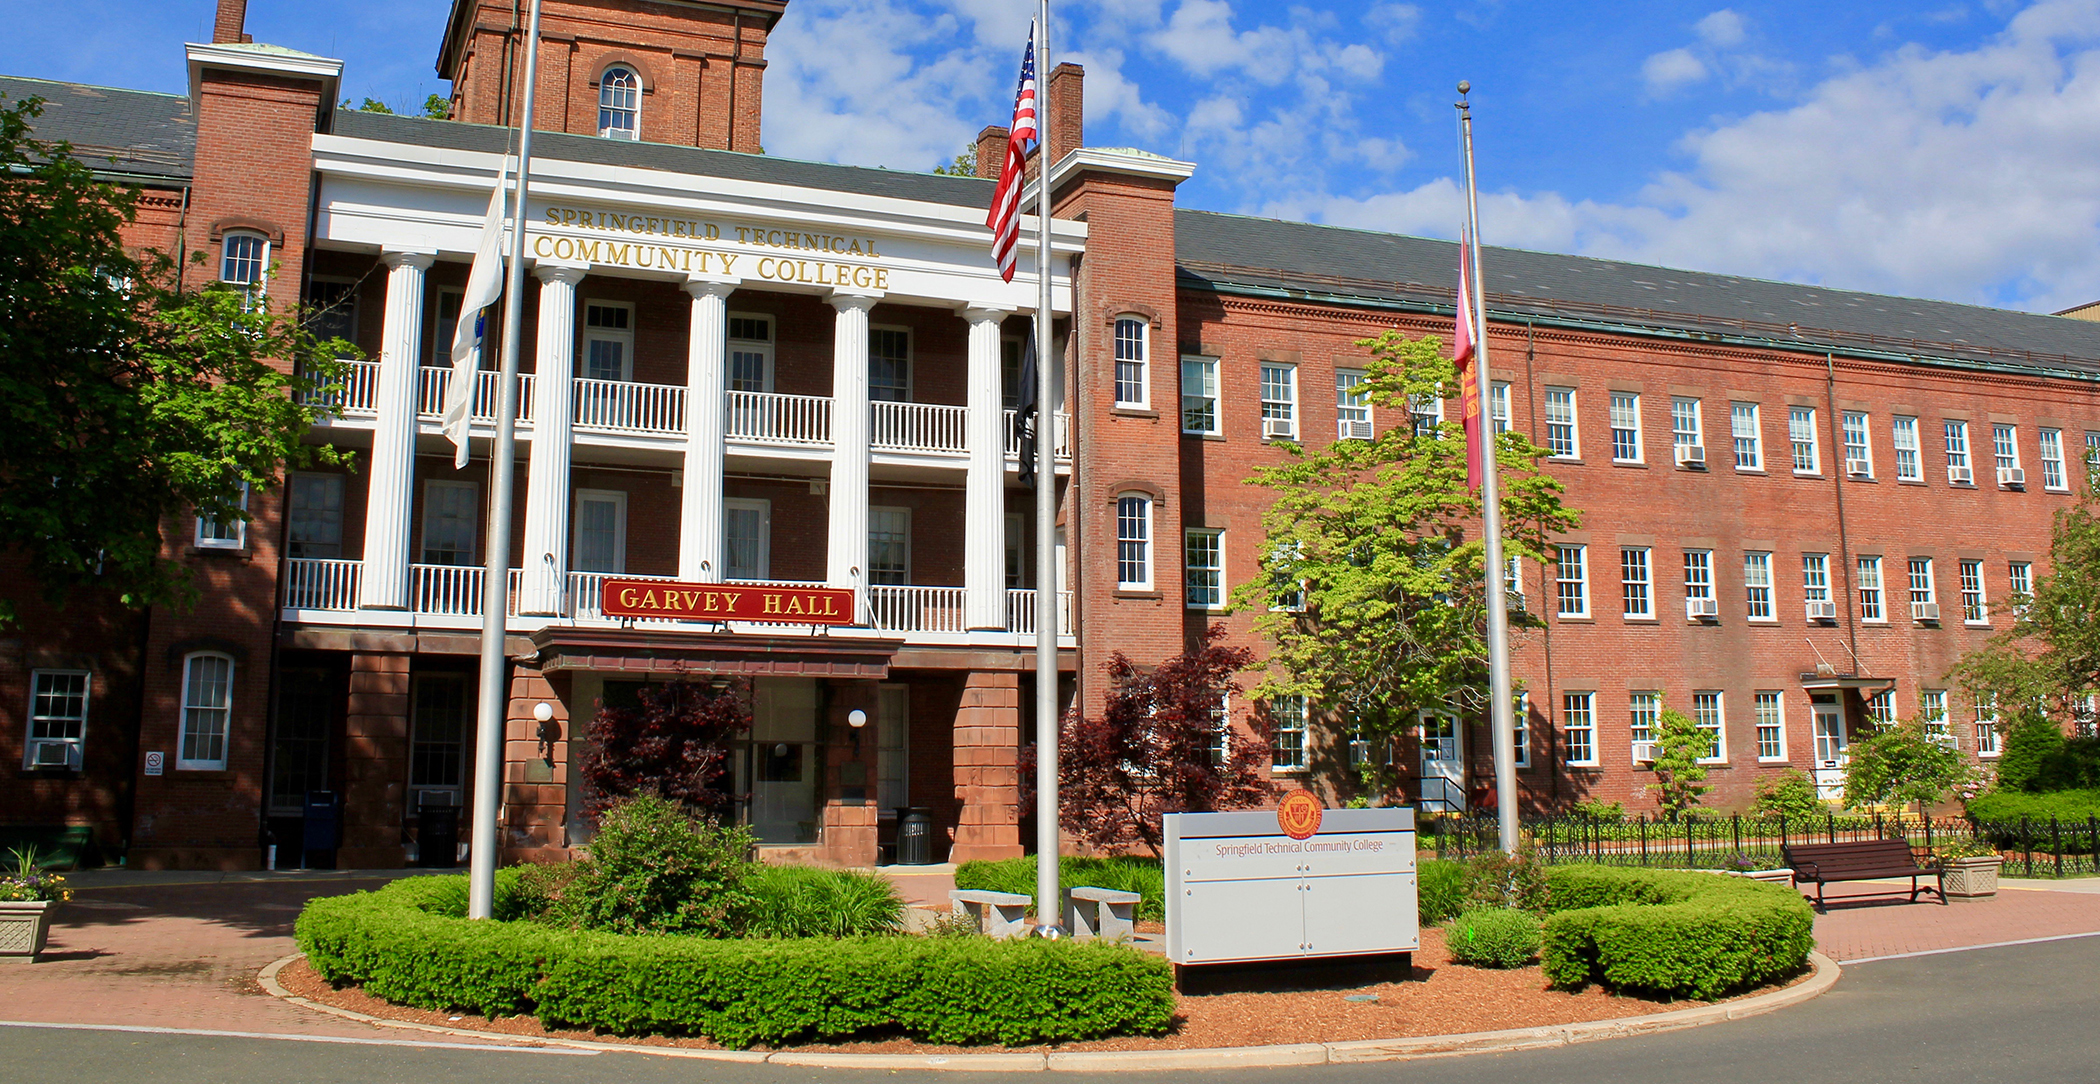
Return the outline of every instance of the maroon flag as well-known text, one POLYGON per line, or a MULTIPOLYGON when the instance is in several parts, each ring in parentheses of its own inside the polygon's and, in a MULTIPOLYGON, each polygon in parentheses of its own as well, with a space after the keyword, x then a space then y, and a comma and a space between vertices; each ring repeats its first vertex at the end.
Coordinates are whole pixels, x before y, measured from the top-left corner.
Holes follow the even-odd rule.
POLYGON ((1475 359, 1475 315, 1472 296, 1470 248, 1468 235, 1462 229, 1459 250, 1459 279, 1454 334, 1454 357, 1460 389, 1463 428, 1466 444, 1467 479, 1469 489, 1478 494, 1482 488, 1483 452, 1481 429, 1481 405, 1477 379, 1471 370, 1475 359))
POLYGON ((1025 177, 1026 153, 1029 144, 1038 139, 1036 82, 1034 48, 1035 26, 1031 23, 1030 37, 1021 68, 1005 161, 986 221, 993 234, 992 255, 1003 280, 1011 283, 1015 270, 1020 196, 1025 177))

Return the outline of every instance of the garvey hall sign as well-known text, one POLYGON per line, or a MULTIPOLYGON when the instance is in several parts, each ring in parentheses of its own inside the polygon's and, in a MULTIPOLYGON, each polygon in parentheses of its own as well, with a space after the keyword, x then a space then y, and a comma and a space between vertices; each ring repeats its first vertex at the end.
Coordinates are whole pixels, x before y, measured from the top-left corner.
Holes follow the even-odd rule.
POLYGON ((609 617, 841 626, 854 624, 854 592, 846 589, 774 586, 755 584, 719 584, 609 579, 602 586, 601 611, 609 617))

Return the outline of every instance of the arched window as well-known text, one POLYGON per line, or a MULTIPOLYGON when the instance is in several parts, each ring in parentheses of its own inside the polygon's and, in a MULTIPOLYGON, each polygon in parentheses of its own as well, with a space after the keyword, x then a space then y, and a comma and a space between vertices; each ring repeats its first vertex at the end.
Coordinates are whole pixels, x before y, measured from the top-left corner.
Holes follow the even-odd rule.
POLYGON ((252 308, 258 301, 266 282, 269 262, 269 240, 261 234, 243 231, 225 233, 222 246, 221 281, 233 287, 243 295, 245 307, 252 308))
POLYGON ((1124 590, 1151 590, 1153 581, 1151 569, 1152 501, 1148 496, 1136 493, 1120 494, 1117 501, 1117 587, 1124 590))
POLYGON ((233 658, 217 653, 197 653, 184 657, 179 751, 176 766, 178 770, 222 770, 226 769, 230 716, 230 694, 235 666, 233 658))
POLYGON ((600 79, 599 132, 602 137, 630 140, 638 140, 641 81, 634 69, 616 64, 606 69, 600 79))

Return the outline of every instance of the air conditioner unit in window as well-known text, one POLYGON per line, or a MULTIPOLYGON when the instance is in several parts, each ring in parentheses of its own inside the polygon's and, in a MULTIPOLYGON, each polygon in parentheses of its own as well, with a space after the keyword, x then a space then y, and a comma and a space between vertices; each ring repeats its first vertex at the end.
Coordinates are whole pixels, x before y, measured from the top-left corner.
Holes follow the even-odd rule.
POLYGON ((1871 477, 1871 467, 1868 461, 1863 459, 1846 459, 1846 467, 1848 474, 1857 477, 1871 477))
POLYGON ((1940 620, 1940 609, 1938 603, 1928 602, 1912 602, 1911 608, 1914 621, 1927 622, 1936 622, 1940 620))
POLYGON ((1675 458, 1677 465, 1697 469, 1704 469, 1706 465, 1705 448, 1701 445, 1680 445, 1675 448, 1675 458))
POLYGON ((77 769, 79 765, 79 745, 75 742, 60 740, 44 740, 31 743, 30 756, 32 766, 39 768, 77 769))
POLYGON ((1948 472, 1949 483, 1956 485, 1973 485, 1973 473, 1970 467, 1963 466, 1949 466, 1948 472))
POLYGON ((1685 608, 1688 619, 1707 619, 1718 618, 1718 601, 1713 598, 1687 598, 1685 608))
POLYGON ((2017 488, 2024 488, 2025 482, 2024 469, 2016 467, 2010 468, 1998 468, 1997 473, 1998 485, 2017 488))
POLYGON ((1339 438, 1346 439, 1368 440, 1373 438, 1373 430, 1372 423, 1368 421, 1358 421, 1344 420, 1339 423, 1339 438))
POLYGON ((1295 425, 1292 419, 1264 418, 1262 424, 1262 434, 1264 439, 1273 439, 1278 438, 1289 439, 1295 437, 1295 425))
POLYGON ((1657 743, 1651 741, 1647 742, 1636 741, 1632 743, 1632 758, 1635 763, 1653 763, 1657 758, 1657 743))
POLYGON ((1805 605, 1807 621, 1834 621, 1837 616, 1836 604, 1831 601, 1807 601, 1805 605))

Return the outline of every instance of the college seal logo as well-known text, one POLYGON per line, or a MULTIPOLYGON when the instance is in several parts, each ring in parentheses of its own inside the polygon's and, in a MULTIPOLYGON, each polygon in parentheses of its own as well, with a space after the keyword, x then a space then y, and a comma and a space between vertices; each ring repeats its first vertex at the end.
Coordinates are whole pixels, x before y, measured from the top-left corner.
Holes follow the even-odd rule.
POLYGON ((1324 809, 1323 804, 1311 791, 1300 789, 1284 797, 1277 809, 1277 820, 1282 831, 1292 839, 1301 841, 1309 838, 1317 832, 1321 823, 1324 809))

